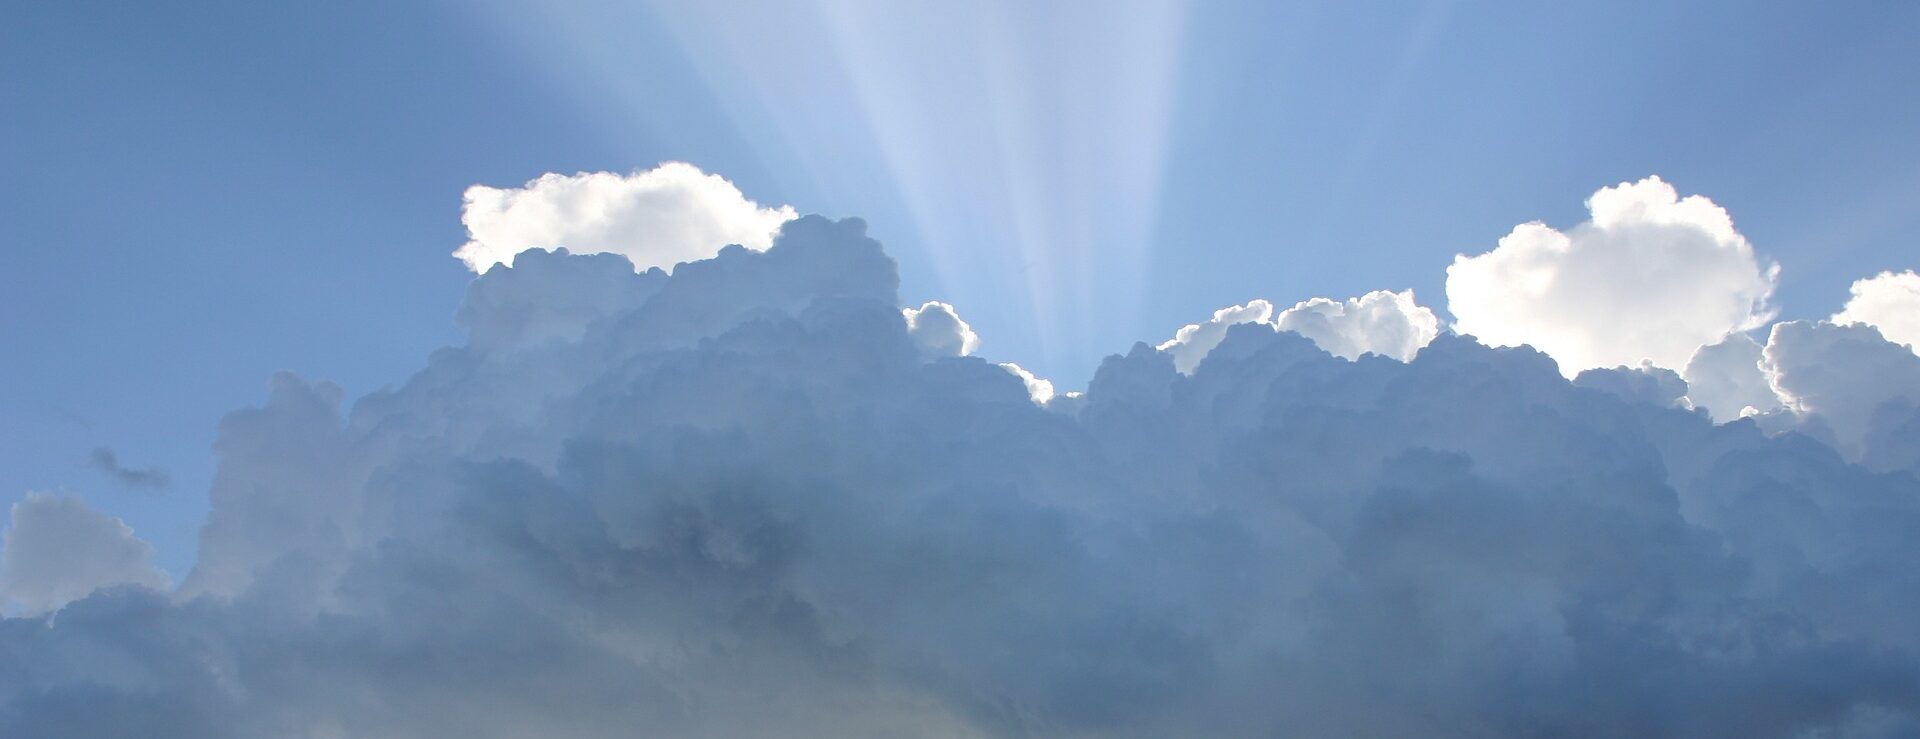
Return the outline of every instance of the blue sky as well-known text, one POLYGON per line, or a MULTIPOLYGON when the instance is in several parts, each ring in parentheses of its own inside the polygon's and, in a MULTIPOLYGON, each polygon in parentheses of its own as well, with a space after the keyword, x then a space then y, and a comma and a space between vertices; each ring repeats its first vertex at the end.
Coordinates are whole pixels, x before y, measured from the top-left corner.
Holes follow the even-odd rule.
POLYGON ((342 384, 351 397, 404 380, 431 348, 460 340, 451 313, 472 274, 447 255, 464 241, 459 196, 468 185, 514 186, 546 172, 641 169, 676 159, 728 177, 752 200, 836 216, 860 215, 901 266, 903 300, 954 302, 983 338, 980 352, 1080 388, 1101 357, 1254 297, 1290 301, 1408 287, 1439 312, 1446 267, 1457 253, 1480 253, 1522 221, 1574 225, 1595 188, 1654 174, 1723 205, 1759 252, 1783 265, 1775 299, 1783 318, 1823 317, 1839 308, 1853 279, 1914 265, 1920 220, 1920 84, 1920 7, 1903 4, 1532 4, 1070 4, 1039 12, 1019 3, 880 9, 857 3, 710 8, 589 3, 196 3, 186 6, 32 2, 10 6, 0 33, 0 229, 7 253, 0 277, 0 504, 35 490, 67 490, 116 513, 152 542, 176 578, 190 565, 214 463, 209 446, 224 412, 261 402, 269 376, 281 368, 342 384), (127 465, 169 470, 170 489, 121 488, 86 462, 103 445, 127 465))

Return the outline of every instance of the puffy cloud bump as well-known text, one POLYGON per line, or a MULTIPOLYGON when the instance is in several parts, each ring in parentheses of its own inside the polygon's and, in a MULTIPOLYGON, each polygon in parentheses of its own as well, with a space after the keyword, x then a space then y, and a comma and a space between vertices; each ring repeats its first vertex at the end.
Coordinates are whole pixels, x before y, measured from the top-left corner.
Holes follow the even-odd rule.
MULTIPOLYGON (((55 617, 0 619, 0 736, 255 737, 785 736, 1902 736, 1920 731, 1920 476, 1857 465, 1805 434, 1767 435, 1749 421, 1721 425, 1670 404, 1683 387, 1670 371, 1605 370, 1572 385, 1544 354, 1442 334, 1406 362, 1375 355, 1346 361, 1303 335, 1224 315, 1203 361, 1179 372, 1179 354, 1140 344, 1103 362, 1083 394, 1038 405, 1034 379, 975 356, 928 356, 901 317, 894 266, 857 221, 791 220, 765 252, 734 247, 672 271, 636 273, 623 257, 543 254, 479 276, 461 313, 468 344, 439 350, 409 381, 349 402, 338 388, 282 374, 262 404, 226 418, 199 562, 180 592, 108 587, 66 604, 55 617)), ((23 559, 34 578, 60 572, 62 559, 23 559)), ((1816 393, 1783 381, 1818 419, 1816 393)))
POLYGON ((1635 403, 1659 407, 1690 408, 1687 397, 1689 387, 1678 372, 1644 363, 1636 367, 1595 368, 1583 371, 1572 380, 1574 385, 1608 392, 1635 403))
POLYGON ((1297 332, 1313 340, 1323 349, 1336 356, 1353 359, 1370 352, 1406 362, 1438 335, 1439 321, 1432 311, 1415 303, 1411 290, 1397 292, 1377 291, 1341 302, 1319 297, 1303 302, 1281 313, 1275 323, 1277 329, 1297 332))
POLYGON ((1247 303, 1223 308, 1214 312, 1212 318, 1203 323, 1187 325, 1177 330, 1174 337, 1158 345, 1156 349, 1171 354, 1176 370, 1190 375, 1212 349, 1222 341, 1229 327, 1244 323, 1268 324, 1273 314, 1273 305, 1265 299, 1256 299, 1247 303))
POLYGON ((1045 405, 1053 401, 1056 396, 1054 387, 1051 381, 1037 376, 1028 370, 1015 363, 999 363, 1000 367, 1020 379, 1029 396, 1035 404, 1045 405))
POLYGON ((1232 326, 1243 324, 1262 324, 1275 330, 1296 332, 1311 339, 1326 352, 1351 360, 1370 353, 1406 361, 1437 336, 1440 323, 1432 311, 1415 303, 1411 291, 1376 291, 1344 301, 1313 297, 1275 315, 1273 303, 1260 299, 1216 311, 1208 322, 1188 325, 1155 348, 1172 356, 1177 371, 1191 375, 1205 357, 1222 341, 1232 326))
POLYGON ((937 301, 929 301, 917 308, 908 307, 901 310, 910 336, 919 348, 930 357, 954 357, 971 355, 978 347, 978 336, 969 324, 960 318, 953 306, 937 301))
POLYGON ((0 548, 0 604, 9 604, 24 613, 46 613, 102 588, 120 585, 166 588, 170 581, 152 562, 153 549, 120 520, 93 509, 77 498, 35 492, 12 506, 9 525, 0 548))
POLYGON ((1688 361, 1681 374, 1687 385, 1687 395, 1693 406, 1707 411, 1716 421, 1727 422, 1752 414, 1769 412, 1781 407, 1782 403, 1761 367, 1763 347, 1746 333, 1734 333, 1717 343, 1700 347, 1688 361))
POLYGON ((1569 378, 1586 368, 1638 365, 1644 358, 1663 368, 1681 368, 1699 346, 1715 343, 1731 333, 1761 327, 1773 314, 1768 305, 1778 268, 1757 258, 1724 209, 1699 194, 1681 198, 1673 187, 1656 176, 1599 190, 1586 202, 1591 219, 1564 232, 1538 222, 1518 225, 1487 254, 1458 256, 1447 271, 1446 292, 1456 330, 1494 346, 1532 345, 1553 357, 1569 378))
POLYGON ((531 248, 553 249, 563 247, 580 254, 613 253, 625 256, 638 268, 672 268, 675 264, 712 257, 723 245, 738 244, 754 250, 766 250, 781 224, 797 216, 791 207, 766 208, 746 198, 732 182, 685 163, 669 162, 647 171, 623 175, 610 172, 544 175, 519 188, 471 187, 465 192, 462 219, 471 239, 453 254, 476 272, 486 272, 496 264, 511 266, 519 253, 531 248))
POLYGON ((1774 325, 1761 364, 1777 394, 1797 413, 1818 417, 1820 429, 1831 433, 1837 449, 1855 459, 1866 456, 1876 425, 1900 422, 1920 403, 1920 358, 1904 347, 1886 340, 1875 327, 1862 324, 1838 325, 1826 322, 1790 321, 1774 325))
POLYGON ((1890 271, 1854 282, 1850 289, 1851 296, 1841 312, 1833 316, 1832 323, 1862 323, 1876 327, 1885 338, 1920 352, 1920 275, 1910 270, 1896 273, 1890 271))

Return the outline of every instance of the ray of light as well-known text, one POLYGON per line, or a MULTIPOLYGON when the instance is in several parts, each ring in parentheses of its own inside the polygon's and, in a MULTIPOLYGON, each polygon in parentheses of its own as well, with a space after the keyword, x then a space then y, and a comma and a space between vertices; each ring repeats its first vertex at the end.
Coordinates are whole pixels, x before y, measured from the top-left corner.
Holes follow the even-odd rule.
POLYGON ((540 47, 576 57, 553 62, 578 88, 636 126, 674 124, 646 76, 657 71, 628 66, 633 23, 665 24, 687 64, 774 178, 825 202, 795 202, 802 210, 843 209, 838 215, 862 215, 894 205, 912 215, 909 229, 945 295, 986 328, 989 344, 1045 371, 1082 370, 1126 336, 1110 317, 1133 313, 1145 282, 1187 13, 1185 0, 1157 0, 1113 5, 1091 2, 1034 5, 998 0, 963 5, 819 0, 814 5, 660 3, 644 9, 584 0, 547 4, 541 24, 515 18, 519 32, 557 34, 557 41, 540 47))

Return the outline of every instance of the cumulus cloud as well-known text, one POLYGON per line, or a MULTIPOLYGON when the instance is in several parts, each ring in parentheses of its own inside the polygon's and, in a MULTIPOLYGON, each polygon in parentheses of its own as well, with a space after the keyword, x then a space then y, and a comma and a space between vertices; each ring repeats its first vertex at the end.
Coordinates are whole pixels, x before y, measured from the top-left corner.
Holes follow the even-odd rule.
POLYGON ((1439 334, 1439 320, 1428 308, 1416 304, 1411 290, 1397 292, 1375 291, 1344 301, 1316 298, 1300 303, 1281 313, 1275 323, 1277 329, 1303 334, 1329 353, 1348 359, 1355 359, 1370 352, 1407 362, 1439 334))
POLYGON ((1763 346, 1746 333, 1733 333, 1720 342, 1700 347, 1688 361, 1681 374, 1687 386, 1688 399, 1693 406, 1705 410, 1715 420, 1723 423, 1751 415, 1767 413, 1783 406, 1761 366, 1763 346))
POLYGON ((917 346, 929 357, 954 357, 971 355, 978 347, 978 337, 969 324, 960 318, 952 305, 936 301, 929 301, 916 308, 910 307, 901 309, 907 325, 909 335, 917 346))
POLYGON ((1689 388, 1678 372, 1644 363, 1636 367, 1595 368, 1583 371, 1573 379, 1573 385, 1608 392, 1632 403, 1669 408, 1692 408, 1687 398, 1689 388))
MULTIPOLYGON (((791 220, 766 251, 734 247, 672 271, 636 273, 624 258, 543 253, 479 276, 460 314, 468 341, 439 351, 408 381, 350 402, 337 386, 278 375, 262 404, 226 418, 199 561, 179 594, 110 587, 65 605, 55 620, 0 619, 0 736, 681 736, 1814 736, 1866 731, 1911 735, 1920 715, 1920 476, 1856 463, 1807 434, 1768 435, 1751 422, 1721 424, 1674 405, 1685 384, 1659 367, 1601 370, 1571 384, 1546 354, 1442 334, 1402 362, 1374 349, 1351 361, 1247 306, 1185 336, 1209 347, 1182 372, 1180 349, 1139 344, 1102 362, 1083 395, 1046 399, 1032 374, 975 356, 930 356, 902 318, 895 268, 858 221, 791 220)), ((1884 353, 1861 326, 1778 329, 1764 360, 1809 419, 1846 412, 1799 350, 1884 353)), ((1346 302, 1311 309, 1330 326, 1367 325, 1346 302)), ((31 571, 53 578, 62 565, 41 558, 31 571)))
POLYGON ((469 331, 469 345, 481 351, 509 351, 580 339, 597 320, 635 308, 664 283, 664 271, 657 269, 636 273, 629 258, 619 254, 574 255, 564 248, 552 251, 534 250, 523 253, 511 264, 489 273, 490 279, 473 281, 455 319, 469 331))
POLYGON ((1889 271, 1853 282, 1850 290, 1851 296, 1842 311, 1832 317, 1832 322, 1838 324, 1859 323, 1874 326, 1887 339, 1920 353, 1920 275, 1910 270, 1897 273, 1889 271))
POLYGON ((1265 299, 1256 299, 1244 304, 1226 307, 1216 311, 1208 321, 1198 324, 1190 324, 1178 329, 1172 338, 1158 345, 1157 349, 1172 355, 1177 371, 1190 375, 1209 352, 1221 342, 1230 326, 1245 323, 1269 323, 1273 313, 1273 305, 1265 299))
POLYGON ((1014 363, 1000 363, 1000 367, 1020 379, 1029 396, 1035 404, 1046 405, 1056 398, 1054 386, 1050 380, 1038 377, 1030 371, 1014 363))
POLYGON ((1909 414, 1920 401, 1920 358, 1903 346, 1886 340, 1875 327, 1863 324, 1838 325, 1826 322, 1790 321, 1774 325, 1761 362, 1772 386, 1788 407, 1800 414, 1814 416, 1833 434, 1837 449, 1857 460, 1868 452, 1867 444, 1876 424, 1909 414))
POLYGON ((52 611, 99 589, 119 585, 135 585, 158 589, 169 587, 168 577, 152 564, 153 549, 120 520, 95 510, 76 498, 35 492, 11 507, 9 524, 0 547, 0 601, 26 614, 40 614, 52 611))
POLYGON ((1666 368, 1682 368, 1697 348, 1765 324, 1774 314, 1768 304, 1778 267, 1757 257, 1724 209, 1699 194, 1681 198, 1673 186, 1655 176, 1600 189, 1586 202, 1591 219, 1563 232, 1539 222, 1517 225, 1492 251, 1473 256, 1459 255, 1447 271, 1446 292, 1455 330, 1496 346, 1530 345, 1551 355, 1569 378, 1586 368, 1637 365, 1644 359, 1666 368))
POLYGON ((650 170, 631 173, 596 172, 571 175, 547 174, 515 189, 475 185, 465 192, 462 218, 470 240, 453 253, 476 272, 486 272, 495 265, 513 266, 516 255, 530 248, 552 249, 563 247, 580 254, 611 253, 627 257, 636 267, 670 269, 678 263, 710 258, 724 246, 735 243, 757 251, 766 249, 782 223, 797 217, 791 206, 764 207, 748 199, 732 182, 686 163, 668 162, 650 170))
POLYGON ((1173 357, 1176 369, 1183 374, 1192 374, 1204 358, 1223 340, 1231 327, 1242 324, 1261 324, 1280 331, 1293 331, 1311 339, 1326 352, 1351 360, 1370 353, 1407 361, 1439 334, 1439 321, 1432 311, 1416 304, 1410 291, 1377 291, 1343 301, 1313 297, 1275 315, 1273 303, 1260 299, 1216 311, 1208 322, 1181 327, 1172 338, 1156 346, 1173 357))

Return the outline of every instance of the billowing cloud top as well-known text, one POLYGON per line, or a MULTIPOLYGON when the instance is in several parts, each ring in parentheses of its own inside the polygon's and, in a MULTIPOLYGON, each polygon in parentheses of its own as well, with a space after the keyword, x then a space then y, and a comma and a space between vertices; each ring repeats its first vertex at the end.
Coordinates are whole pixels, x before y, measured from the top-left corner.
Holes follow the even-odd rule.
POLYGON ((1746 333, 1735 333, 1716 343, 1700 347, 1687 362, 1682 372, 1690 402, 1719 421, 1726 422, 1750 415, 1769 412, 1781 407, 1782 402, 1762 368, 1763 346, 1746 333))
POLYGON ((1279 331, 1292 331, 1308 338, 1330 354, 1352 360, 1369 353, 1407 361, 1439 334, 1439 321, 1430 309, 1416 304, 1411 290, 1398 292, 1376 291, 1343 301, 1313 297, 1275 315, 1272 302, 1260 299, 1220 309, 1205 323, 1187 325, 1156 348, 1172 355, 1177 371, 1190 375, 1225 336, 1230 327, 1241 324, 1261 324, 1279 331))
POLYGON ((1172 355, 1175 367, 1182 373, 1191 374, 1211 350, 1222 341, 1228 328, 1243 323, 1268 324, 1273 314, 1273 305, 1265 299, 1257 299, 1247 303, 1228 307, 1215 311, 1211 319, 1201 324, 1190 324, 1179 329, 1172 338, 1160 344, 1157 348, 1172 355))
POLYGON ((170 581, 152 562, 153 549, 120 520, 95 510, 76 498, 35 492, 11 507, 10 519, 0 551, 0 605, 22 613, 35 614, 49 612, 97 590, 122 584, 165 589, 170 581))
POLYGON ((1370 353, 1407 361, 1437 336, 1440 323, 1432 311, 1416 304, 1411 290, 1397 292, 1377 291, 1342 302, 1319 297, 1303 302, 1281 313, 1275 323, 1276 329, 1301 333, 1333 355, 1351 359, 1370 353))
POLYGON ((911 307, 902 309, 909 335, 920 349, 929 356, 942 357, 955 357, 972 355, 978 346, 978 336, 969 324, 961 319, 952 305, 936 301, 929 301, 916 308, 911 307))
POLYGON ((1850 288, 1851 296, 1843 310, 1831 318, 1834 323, 1861 323, 1876 327, 1885 338, 1920 352, 1920 275, 1909 270, 1897 273, 1891 271, 1857 281, 1850 288))
POLYGON ((1681 198, 1673 187, 1656 176, 1599 190, 1586 202, 1592 218, 1564 232, 1538 222, 1517 226, 1491 251, 1475 256, 1459 255, 1447 270, 1446 293, 1456 330, 1497 346, 1531 345, 1553 356, 1569 378, 1586 368, 1638 365, 1644 358, 1665 369, 1683 367, 1696 348, 1762 325, 1774 315, 1768 305, 1778 268, 1757 258, 1749 242, 1735 230, 1728 212, 1701 195, 1681 198))
POLYGON ((1819 431, 1830 436, 1839 451, 1855 459, 1882 452, 1885 444, 1913 444, 1920 441, 1920 424, 1916 424, 1914 408, 1920 405, 1920 358, 1902 346, 1886 341, 1877 329, 1864 324, 1838 325, 1822 322, 1785 322, 1774 326, 1761 363, 1777 393, 1790 408, 1817 419, 1819 431), (1877 438, 1887 434, 1908 437, 1904 440, 1877 438))
MULTIPOLYGON (((5 547, 6 596, 54 615, 0 620, 0 736, 258 737, 787 736, 1912 736, 1920 725, 1920 418, 1911 390, 1920 358, 1866 326, 1782 323, 1768 339, 1695 354, 1689 377, 1730 376, 1714 412, 1748 400, 1749 366, 1788 399, 1787 408, 1722 424, 1688 407, 1679 373, 1638 362, 1566 379, 1548 355, 1447 333, 1404 292, 1304 303, 1278 315, 1262 300, 1223 311, 1161 349, 1142 343, 1103 362, 1083 394, 1059 394, 1017 366, 971 356, 959 314, 939 303, 902 312, 894 267, 858 221, 789 220, 765 251, 735 246, 672 270, 636 271, 625 255, 533 252, 475 279, 460 314, 469 342, 439 351, 407 383, 348 402, 336 386, 280 375, 262 405, 226 418, 199 562, 181 589, 167 593, 124 526, 79 504, 36 498, 16 509, 5 547)), ((1645 227, 1661 239, 1714 238, 1694 216, 1645 227)), ((1618 228, 1620 205, 1601 203, 1593 229, 1618 228)))
POLYGON ((545 175, 518 188, 470 187, 465 194, 462 218, 471 239, 453 254, 476 272, 485 272, 495 265, 512 265, 517 254, 531 248, 553 249, 563 247, 575 253, 615 253, 626 257, 637 267, 671 269, 675 264, 712 257, 723 245, 738 244, 754 250, 765 250, 782 223, 797 217, 792 207, 765 208, 746 198, 731 182, 685 163, 669 162, 647 171, 624 175, 608 172, 545 175))

